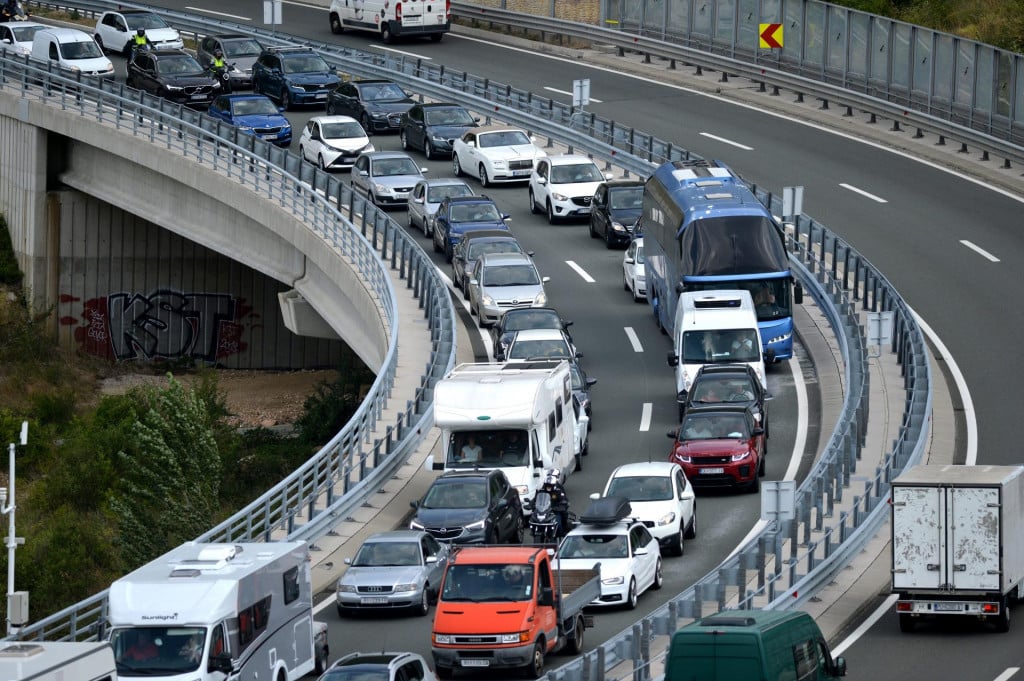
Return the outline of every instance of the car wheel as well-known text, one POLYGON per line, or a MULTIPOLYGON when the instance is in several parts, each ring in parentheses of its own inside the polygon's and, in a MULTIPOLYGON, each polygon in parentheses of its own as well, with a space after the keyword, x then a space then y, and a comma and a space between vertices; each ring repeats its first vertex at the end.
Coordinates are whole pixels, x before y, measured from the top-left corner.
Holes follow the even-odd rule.
POLYGON ((589 225, 589 236, 592 238, 596 238, 599 236, 598 235, 594 227, 594 223, 592 218, 589 225))
POLYGON ((315 665, 314 670, 315 674, 322 674, 327 668, 329 661, 329 651, 326 645, 322 651, 317 651, 315 658, 315 665))
POLYGON ((484 543, 490 545, 495 545, 499 544, 499 540, 496 529, 492 528, 486 536, 484 543))
POLYGON ((460 177, 462 174, 462 170, 459 159, 457 154, 453 153, 452 162, 453 175, 456 177, 460 177))
POLYGON ((555 224, 556 220, 554 213, 552 204, 550 200, 548 200, 546 206, 547 222, 552 225, 555 224))
POLYGON ((413 214, 411 210, 407 214, 407 226, 410 231, 417 228, 413 218, 413 214))
POLYGON ((431 41, 436 42, 441 42, 445 34, 441 33, 434 33, 430 35, 430 37, 431 41))
POLYGON ((636 286, 636 282, 634 281, 631 291, 634 302, 641 302, 642 300, 641 296, 637 292, 636 286))
POLYGON ((300 158, 303 161, 307 161, 304 150, 304 146, 300 145, 298 151, 300 158))
POLYGON ((404 129, 400 131, 400 140, 401 148, 407 151, 411 150, 405 130, 404 129))
POLYGON ((337 34, 343 34, 344 28, 339 16, 335 13, 330 13, 330 26, 332 33, 337 34))
POLYGON ((764 477, 766 473, 766 461, 765 452, 762 452, 762 455, 759 461, 758 468, 758 477, 764 477))
POLYGON ((638 600, 636 584, 635 578, 631 578, 628 589, 626 604, 627 609, 632 610, 636 608, 638 600))
POLYGON ((375 206, 379 206, 377 199, 377 198, 373 192, 369 192, 367 196, 368 196, 368 200, 375 206))
POLYGON ((624 271, 623 278, 623 287, 625 291, 630 291, 629 281, 627 276, 624 271))
POLYGON ((433 160, 438 154, 434 151, 432 143, 427 139, 424 144, 424 153, 427 160, 433 160))
POLYGON ((326 108, 327 115, 336 115, 336 110, 335 106, 333 102, 328 101, 326 108))
POLYGON ((442 250, 440 246, 437 241, 437 239, 432 237, 432 239, 433 249, 435 253, 440 253, 442 250))
POLYGON ((347 617, 347 613, 345 609, 340 605, 336 605, 338 615, 341 619, 347 617))
POLYGON ((439 665, 435 667, 435 671, 438 678, 444 680, 451 679, 453 676, 453 668, 439 665))
POLYGON ((531 214, 537 214, 538 212, 534 194, 532 187, 528 191, 529 201, 529 208, 531 214))
POLYGON ((282 88, 279 99, 280 99, 281 105, 286 111, 291 109, 292 103, 290 93, 286 87, 282 88))
POLYGON ((684 536, 684 530, 681 522, 679 531, 674 534, 668 548, 668 554, 676 556, 682 556, 684 553, 684 546, 683 542, 684 536))
POLYGON ((451 246, 450 241, 445 244, 445 256, 446 262, 450 264, 453 258, 453 251, 451 246))
POLYGON ((606 249, 611 250, 613 249, 615 245, 612 240, 610 228, 605 234, 604 238, 606 249))
POLYGON ((754 479, 747 485, 746 492, 752 494, 758 494, 760 487, 760 480, 759 476, 755 474, 754 479))
POLYGON ((419 603, 414 606, 414 613, 418 616, 426 616, 429 612, 430 606, 429 595, 429 591, 426 586, 424 586, 419 603))
POLYGON ((567 644, 567 648, 570 654, 575 655, 582 654, 585 642, 584 640, 585 624, 583 616, 579 616, 576 620, 572 637, 567 644))
POLYGON ((544 649, 541 641, 537 641, 534 647, 532 658, 526 669, 526 674, 527 678, 536 679, 540 678, 543 674, 544 664, 544 649))
POLYGON ((392 34, 387 23, 383 23, 381 27, 381 39, 384 43, 388 44, 392 43, 394 39, 392 34))
POLYGON ((486 188, 490 184, 486 169, 483 163, 480 163, 478 169, 478 177, 482 187, 486 188))
POLYGON ((910 614, 899 614, 899 628, 902 633, 910 633, 914 631, 915 625, 915 619, 910 614))
POLYGON ((470 299, 470 295, 469 293, 468 286, 464 280, 461 287, 463 292, 464 300, 469 301, 470 299))
POLYGON ((95 41, 102 52, 105 53, 107 52, 102 39, 97 33, 94 37, 95 41))
POLYGON ((654 580, 651 586, 652 590, 660 590, 662 587, 664 582, 662 561, 660 557, 656 563, 654 580))
POLYGON ((471 316, 476 316, 477 314, 475 307, 471 298, 469 307, 471 316))
POLYGON ((694 506, 691 520, 685 532, 684 538, 688 539, 692 539, 696 538, 697 534, 697 511, 696 506, 694 506))

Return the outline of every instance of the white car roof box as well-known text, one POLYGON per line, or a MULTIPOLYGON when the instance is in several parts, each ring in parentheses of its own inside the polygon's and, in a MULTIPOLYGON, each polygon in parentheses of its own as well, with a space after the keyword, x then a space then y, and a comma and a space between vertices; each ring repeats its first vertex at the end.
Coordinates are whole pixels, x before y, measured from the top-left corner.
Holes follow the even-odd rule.
POLYGON ((621 497, 611 496, 596 499, 592 501, 580 518, 581 523, 596 525, 613 525, 630 516, 631 508, 629 500, 621 497))

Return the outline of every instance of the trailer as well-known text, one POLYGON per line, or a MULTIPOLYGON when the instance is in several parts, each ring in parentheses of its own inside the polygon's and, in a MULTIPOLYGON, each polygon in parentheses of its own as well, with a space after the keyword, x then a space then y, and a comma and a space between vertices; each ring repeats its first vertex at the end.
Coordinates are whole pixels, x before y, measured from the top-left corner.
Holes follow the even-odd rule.
POLYGON ((117 681, 117 674, 112 648, 107 642, 21 642, 17 643, 5 643, 0 649, 0 680, 7 681, 117 681))
POLYGON ((1022 596, 1021 585, 1024 580, 1024 466, 919 465, 902 474, 892 482, 892 593, 899 595, 896 605, 901 632, 911 631, 920 620, 946 616, 974 617, 994 625, 996 631, 1007 632, 1010 624, 1010 603, 1022 596))

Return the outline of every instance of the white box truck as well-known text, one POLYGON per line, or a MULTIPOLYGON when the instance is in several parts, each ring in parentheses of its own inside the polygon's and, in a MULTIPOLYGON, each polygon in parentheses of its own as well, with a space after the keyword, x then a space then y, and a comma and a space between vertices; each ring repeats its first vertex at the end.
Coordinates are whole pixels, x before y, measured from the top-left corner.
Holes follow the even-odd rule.
POLYGON ((231 544, 187 542, 114 582, 108 594, 109 639, 117 665, 118 679, 213 681, 268 679, 272 681, 294 681, 311 672, 321 673, 327 664, 326 638, 313 618, 309 554, 305 541, 231 544))
POLYGON ((33 642, 5 642, 0 649, 0 680, 7 681, 117 681, 117 672, 111 647, 107 642, 33 642))
POLYGON ((891 502, 892 554, 892 592, 898 595, 896 606, 901 631, 910 631, 921 619, 942 616, 971 616, 992 623, 999 632, 1009 630, 1011 601, 1020 598, 1024 569, 1024 466, 918 465, 904 472, 893 481, 891 502))
POLYGON ((767 389, 765 363, 774 361, 774 351, 765 351, 762 343, 753 301, 747 290, 724 290, 681 292, 679 296, 673 330, 673 348, 667 355, 668 366, 675 367, 677 399, 680 419, 683 414, 683 405, 698 371, 704 364, 746 364, 753 368, 763 387, 767 389))
POLYGON ((434 421, 442 431, 440 461, 428 459, 428 464, 436 470, 454 470, 478 467, 482 469, 501 468, 518 492, 522 501, 531 500, 542 483, 543 470, 557 467, 564 478, 581 467, 582 451, 575 451, 585 446, 585 438, 581 439, 577 430, 569 365, 566 361, 548 362, 503 364, 468 363, 458 365, 434 387, 434 421))

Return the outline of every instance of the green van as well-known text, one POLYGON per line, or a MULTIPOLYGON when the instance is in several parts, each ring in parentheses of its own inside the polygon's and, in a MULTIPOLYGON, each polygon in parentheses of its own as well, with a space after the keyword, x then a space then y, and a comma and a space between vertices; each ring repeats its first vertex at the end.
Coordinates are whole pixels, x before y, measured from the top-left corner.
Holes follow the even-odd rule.
POLYGON ((842 656, 833 660, 820 630, 810 615, 800 611, 743 610, 724 612, 698 620, 677 631, 672 639, 665 671, 665 681, 826 681, 846 676, 846 663, 842 656))

